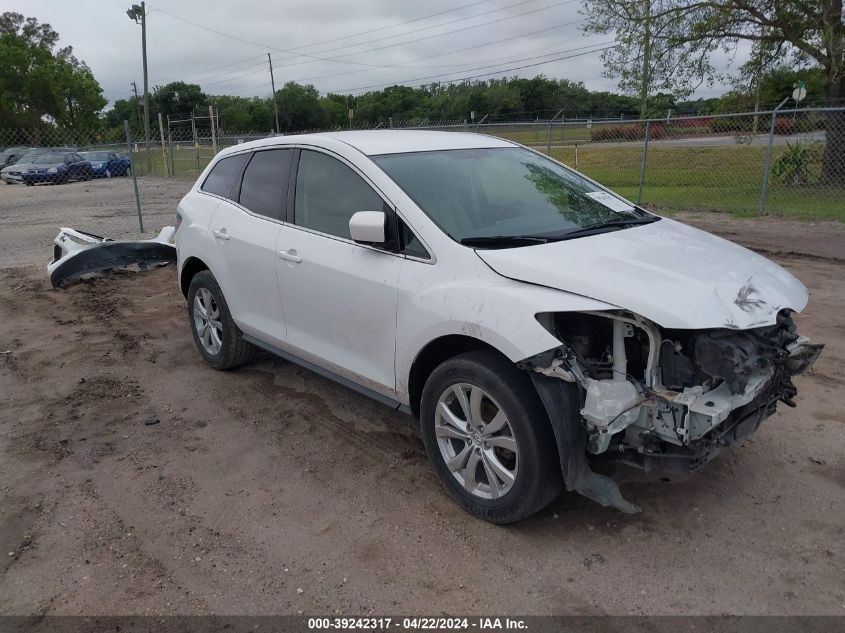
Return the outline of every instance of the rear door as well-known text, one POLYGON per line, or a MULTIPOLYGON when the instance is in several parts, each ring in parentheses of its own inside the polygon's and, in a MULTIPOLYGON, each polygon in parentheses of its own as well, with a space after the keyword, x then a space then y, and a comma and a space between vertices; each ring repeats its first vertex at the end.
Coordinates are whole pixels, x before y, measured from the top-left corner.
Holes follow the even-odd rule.
POLYGON ((278 281, 286 316, 288 347, 293 353, 382 395, 395 397, 395 377, 394 362, 398 279, 404 259, 398 254, 382 249, 357 244, 351 240, 348 226, 350 217, 357 211, 392 211, 372 185, 348 163, 329 153, 303 149, 292 179, 295 188, 292 219, 282 227, 277 246, 278 281))
POLYGON ((226 298, 234 319, 243 331, 280 347, 285 341, 285 318, 276 280, 276 260, 275 247, 285 212, 288 181, 294 149, 267 149, 240 156, 243 164, 228 195, 222 196, 209 224, 214 246, 215 274, 226 298))

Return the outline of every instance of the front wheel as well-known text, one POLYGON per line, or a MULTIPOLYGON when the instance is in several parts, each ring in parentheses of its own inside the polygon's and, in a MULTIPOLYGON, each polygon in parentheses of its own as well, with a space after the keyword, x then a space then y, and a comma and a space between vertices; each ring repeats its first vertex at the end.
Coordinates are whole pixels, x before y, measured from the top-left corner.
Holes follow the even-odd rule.
POLYGON ((192 279, 188 294, 188 312, 194 341, 199 352, 206 362, 215 369, 226 370, 240 366, 250 361, 255 353, 255 347, 243 339, 243 334, 233 320, 226 301, 218 283, 210 271, 206 270, 198 273, 192 279))
POLYGON ((426 382, 421 401, 421 427, 426 450, 443 485, 463 509, 477 517, 498 524, 512 523, 527 517, 546 506, 561 491, 561 474, 555 441, 547 415, 527 375, 505 358, 492 351, 474 351, 454 357, 437 367, 426 382))

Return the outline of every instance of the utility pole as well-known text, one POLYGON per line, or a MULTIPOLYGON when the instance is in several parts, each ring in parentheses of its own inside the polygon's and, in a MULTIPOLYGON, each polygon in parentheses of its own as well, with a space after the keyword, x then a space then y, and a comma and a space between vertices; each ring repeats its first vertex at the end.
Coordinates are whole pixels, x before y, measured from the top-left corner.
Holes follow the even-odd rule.
POLYGON ((276 134, 280 133, 279 117, 276 96, 274 77, 271 54, 272 53, 268 52, 268 57, 271 82, 272 93, 275 118, 276 130, 276 134))
POLYGON ((142 32, 142 49, 143 69, 144 91, 144 123, 145 145, 146 154, 148 161, 151 161, 150 156, 150 130, 148 77, 147 58, 146 33, 146 14, 145 3, 143 0, 139 5, 135 4, 127 11, 127 15, 134 21, 141 24, 142 32))
POLYGON ((130 85, 132 86, 134 95, 134 100, 135 110, 139 125, 142 125, 142 119, 140 109, 140 104, 137 85, 137 82, 133 81, 130 85))

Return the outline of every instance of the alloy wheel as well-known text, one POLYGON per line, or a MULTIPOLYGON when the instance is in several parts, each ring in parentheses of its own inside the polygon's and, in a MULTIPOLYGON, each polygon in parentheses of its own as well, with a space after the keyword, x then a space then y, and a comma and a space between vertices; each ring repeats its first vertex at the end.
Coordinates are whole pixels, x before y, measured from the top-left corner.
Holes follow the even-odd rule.
POLYGON ((193 321, 196 332, 203 347, 209 354, 216 355, 222 347, 222 324, 220 318, 219 307, 210 291, 205 288, 199 288, 194 297, 193 321))
POLYGON ((515 483, 518 471, 519 453, 518 446, 507 416, 499 404, 485 391, 478 386, 466 383, 458 383, 447 388, 438 399, 435 415, 435 434, 440 452, 448 469, 467 493, 485 499, 497 499, 508 493, 515 483))

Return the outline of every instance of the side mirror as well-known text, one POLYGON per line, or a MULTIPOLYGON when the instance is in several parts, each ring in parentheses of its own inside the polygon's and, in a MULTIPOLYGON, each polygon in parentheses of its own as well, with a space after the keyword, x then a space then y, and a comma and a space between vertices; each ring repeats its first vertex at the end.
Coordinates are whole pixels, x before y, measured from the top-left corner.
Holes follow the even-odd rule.
POLYGON ((349 221, 349 227, 351 238, 356 242, 371 244, 383 244, 385 241, 385 234, 386 214, 382 211, 360 211, 353 214, 349 221))

